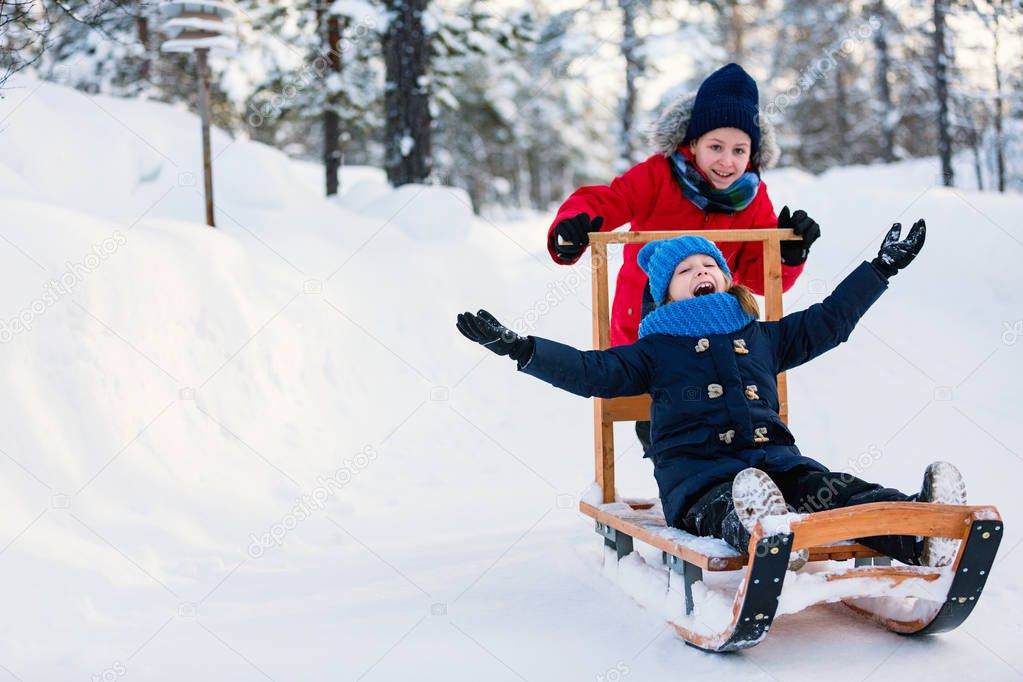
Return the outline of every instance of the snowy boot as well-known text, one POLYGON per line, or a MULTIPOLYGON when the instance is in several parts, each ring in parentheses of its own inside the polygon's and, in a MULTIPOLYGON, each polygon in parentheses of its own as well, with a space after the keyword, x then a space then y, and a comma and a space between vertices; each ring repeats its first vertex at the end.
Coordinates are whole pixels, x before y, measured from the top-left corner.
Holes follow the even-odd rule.
MULTIPOLYGON (((927 467, 918 501, 941 504, 960 505, 966 504, 966 489, 962 475, 956 467, 949 462, 937 461, 927 467)), ((922 565, 936 567, 948 566, 956 559, 961 539, 929 537, 924 539, 920 559, 922 565)))
MULTIPOLYGON (((737 474, 732 483, 732 500, 740 522, 752 534, 758 522, 765 517, 775 515, 783 515, 788 513, 787 505, 780 490, 767 473, 755 468, 747 468, 737 474)), ((790 554, 788 569, 794 571, 799 569, 807 562, 808 554, 807 549, 800 549, 790 554)))

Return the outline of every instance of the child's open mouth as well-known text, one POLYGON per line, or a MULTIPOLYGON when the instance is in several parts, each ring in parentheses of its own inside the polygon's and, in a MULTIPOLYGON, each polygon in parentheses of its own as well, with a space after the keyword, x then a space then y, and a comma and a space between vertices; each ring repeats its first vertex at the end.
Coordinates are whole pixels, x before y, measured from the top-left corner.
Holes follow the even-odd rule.
POLYGON ((722 179, 730 179, 734 174, 734 172, 727 172, 727 173, 711 169, 715 176, 722 179))
POLYGON ((713 282, 709 281, 704 281, 697 285, 691 294, 695 297, 715 293, 716 288, 713 282))

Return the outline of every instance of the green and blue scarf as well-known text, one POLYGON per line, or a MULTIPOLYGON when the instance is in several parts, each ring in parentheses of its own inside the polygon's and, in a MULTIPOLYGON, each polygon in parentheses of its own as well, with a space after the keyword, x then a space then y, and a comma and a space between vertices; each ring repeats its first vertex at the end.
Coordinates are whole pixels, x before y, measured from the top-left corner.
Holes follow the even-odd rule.
POLYGON ((751 204, 757 193, 760 183, 759 173, 749 170, 742 174, 734 183, 724 190, 715 189, 711 184, 680 150, 676 150, 669 158, 672 173, 684 195, 702 211, 710 213, 732 213, 743 210, 751 204))

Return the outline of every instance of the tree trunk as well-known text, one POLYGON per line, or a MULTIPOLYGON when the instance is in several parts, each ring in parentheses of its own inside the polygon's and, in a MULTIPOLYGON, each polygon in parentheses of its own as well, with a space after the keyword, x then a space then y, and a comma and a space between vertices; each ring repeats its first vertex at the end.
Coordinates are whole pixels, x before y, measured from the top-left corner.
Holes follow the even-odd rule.
POLYGON ((142 59, 139 70, 139 79, 145 82, 149 80, 150 74, 151 47, 150 42, 150 35, 147 17, 141 14, 141 8, 135 18, 137 37, 143 48, 144 53, 142 59))
MULTIPOLYGON (((339 185, 338 174, 340 166, 341 152, 339 145, 340 125, 339 116, 334 106, 337 95, 331 92, 328 98, 323 114, 323 126, 324 140, 323 157, 325 169, 326 195, 333 196, 338 193, 339 185)), ((334 73, 340 78, 342 67, 340 45, 340 18, 336 14, 327 16, 326 22, 327 26, 326 35, 327 69, 326 74, 328 78, 334 73)))
POLYGON ((621 45, 621 51, 626 63, 625 95, 621 101, 621 127, 619 145, 619 157, 616 172, 623 173, 636 162, 633 135, 638 96, 637 81, 642 75, 646 63, 641 53, 642 41, 637 35, 635 23, 637 17, 636 0, 619 0, 619 5, 622 11, 623 29, 623 39, 621 45))
POLYGON ((537 210, 546 211, 554 200, 564 193, 564 182, 560 175, 555 175, 557 171, 566 169, 567 165, 551 164, 543 148, 534 145, 527 151, 526 160, 528 168, 529 192, 531 206, 537 210))
POLYGON ((891 69, 890 55, 887 38, 887 10, 883 0, 877 0, 873 12, 880 24, 879 28, 875 31, 873 41, 877 55, 876 78, 878 105, 880 114, 881 146, 882 159, 889 163, 896 161, 895 146, 895 125, 897 113, 893 106, 889 77, 891 69))
POLYGON ((975 127, 971 128, 969 136, 971 148, 973 152, 974 168, 977 187, 979 191, 983 191, 983 178, 981 158, 981 151, 979 141, 981 136, 975 127))
POLYGON ((386 72, 385 95, 386 124, 385 133, 385 167, 389 181, 395 186, 426 181, 431 171, 431 154, 428 71, 429 63, 429 50, 423 24, 423 14, 430 0, 387 0, 386 5, 391 17, 383 37, 383 49, 386 72))
POLYGON ((848 97, 846 77, 840 60, 836 64, 835 80, 836 94, 835 104, 836 114, 836 129, 839 147, 837 157, 841 165, 848 165, 851 154, 850 134, 848 120, 848 97))
POLYGON ((995 133, 995 148, 997 175, 998 191, 1005 193, 1006 175, 1003 133, 1004 100, 1002 92, 1003 82, 999 61, 1000 35, 1000 28, 998 12, 1000 8, 994 7, 994 36, 993 59, 996 90, 994 115, 995 133))
POLYGON ((728 46, 730 53, 730 57, 729 61, 733 61, 742 65, 745 60, 745 24, 744 17, 741 10, 742 6, 740 0, 729 0, 728 4, 729 8, 729 14, 728 18, 729 26, 729 35, 728 46))
POLYGON ((933 5, 934 35, 934 60, 936 93, 938 102, 938 153, 941 164, 942 181, 944 186, 954 186, 954 172, 952 166, 952 143, 949 125, 948 56, 946 48, 946 19, 949 9, 949 0, 934 0, 933 5))

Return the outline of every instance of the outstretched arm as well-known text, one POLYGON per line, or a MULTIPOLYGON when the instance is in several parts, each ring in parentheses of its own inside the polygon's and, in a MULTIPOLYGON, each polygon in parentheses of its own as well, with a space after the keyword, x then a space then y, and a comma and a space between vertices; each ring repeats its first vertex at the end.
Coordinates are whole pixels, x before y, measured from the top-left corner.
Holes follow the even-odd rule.
POLYGON ((539 337, 522 337, 502 325, 487 311, 481 309, 476 315, 466 312, 458 316, 457 327, 463 335, 500 355, 506 355, 516 360, 518 369, 566 391, 585 397, 594 396, 608 398, 643 394, 649 391, 652 363, 640 344, 619 346, 603 351, 581 351, 570 346, 539 337))
POLYGON ((568 345, 537 337, 530 337, 535 339, 535 349, 531 361, 518 369, 557 387, 583 397, 611 398, 644 394, 649 392, 652 364, 640 343, 616 346, 604 351, 590 350, 582 351, 568 345))
POLYGON ((783 317, 780 321, 765 323, 765 329, 772 341, 777 372, 782 372, 807 362, 847 340, 858 321, 887 288, 888 279, 910 263, 923 246, 926 230, 924 220, 918 220, 904 241, 899 242, 901 225, 895 224, 886 236, 878 255, 871 263, 864 262, 842 281, 825 300, 806 309, 783 317))

